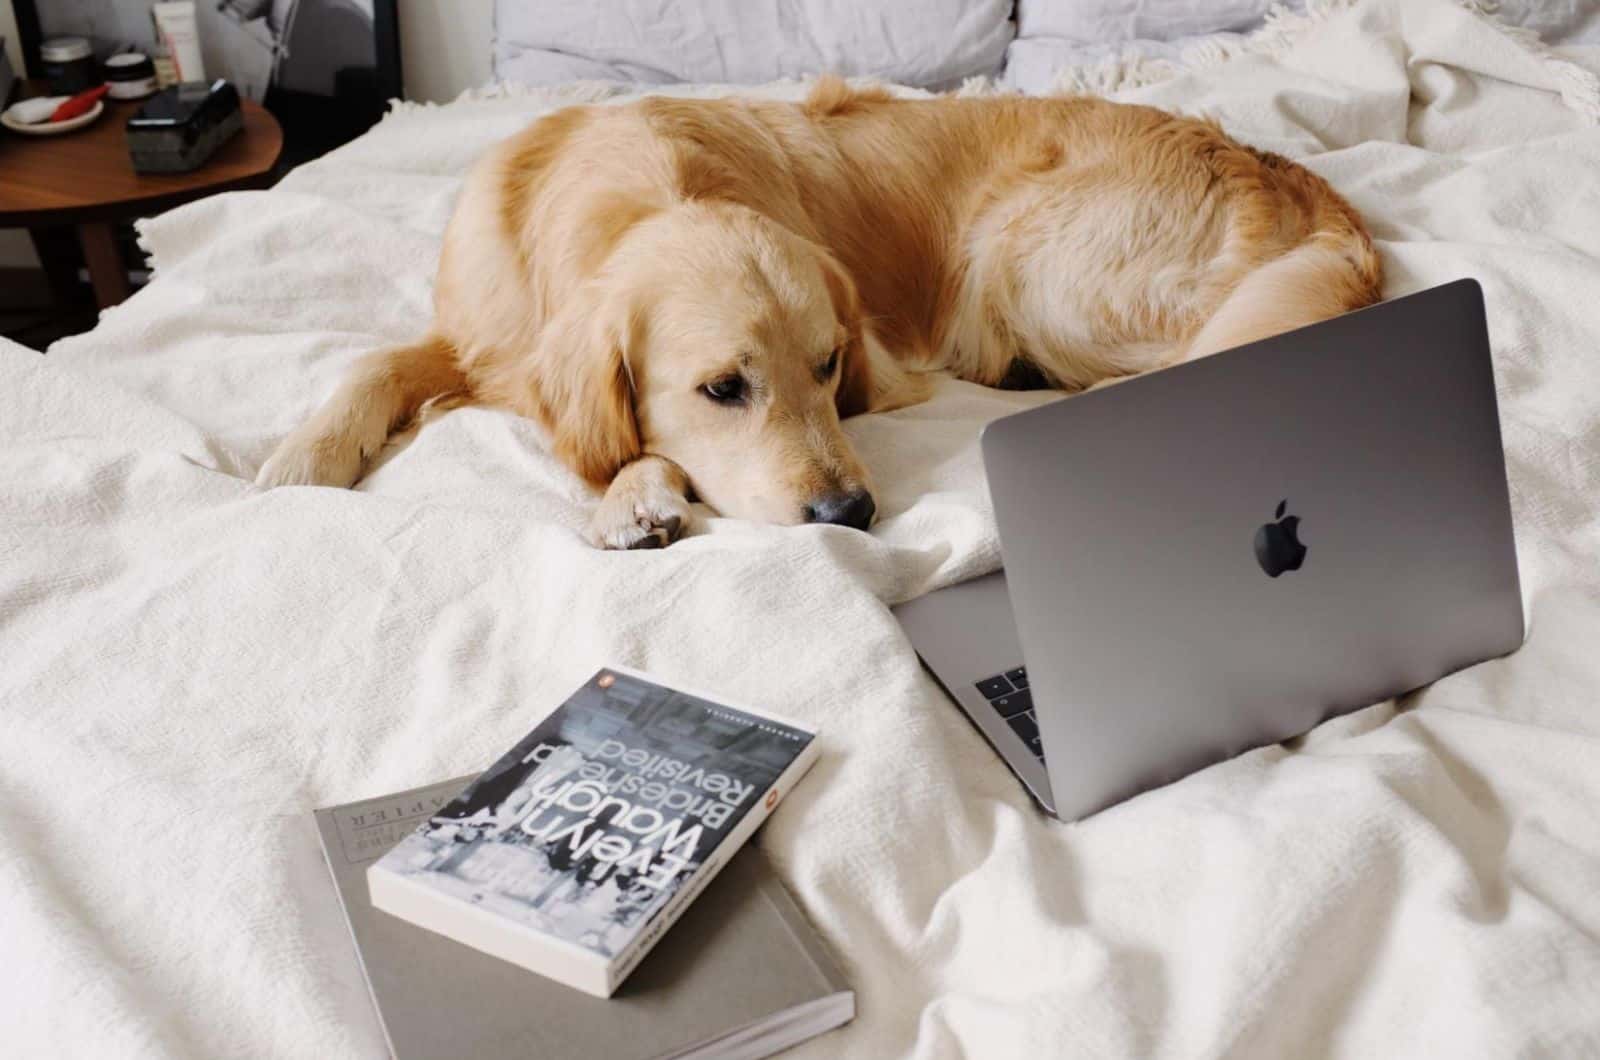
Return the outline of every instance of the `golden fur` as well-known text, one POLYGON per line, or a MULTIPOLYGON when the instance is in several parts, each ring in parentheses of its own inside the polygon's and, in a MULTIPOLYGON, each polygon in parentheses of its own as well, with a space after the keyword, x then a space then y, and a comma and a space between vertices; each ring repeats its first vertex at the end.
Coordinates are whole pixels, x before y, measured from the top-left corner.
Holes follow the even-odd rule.
POLYGON ((1369 304, 1379 299, 1380 265, 1358 214, 1319 177, 1282 158, 1237 144, 1211 123, 1089 98, 950 98, 900 101, 824 78, 804 103, 659 98, 557 111, 491 151, 471 172, 444 240, 432 333, 415 344, 367 356, 324 407, 286 439, 259 474, 261 484, 352 484, 391 432, 432 400, 472 401, 505 408, 545 423, 559 458, 606 493, 590 528, 595 542, 613 548, 666 543, 686 524, 691 491, 725 514, 785 523, 818 520, 864 526, 871 516, 868 476, 839 428, 839 417, 920 400, 930 371, 997 386, 1021 366, 1053 387, 1080 389, 1237 345, 1369 304))

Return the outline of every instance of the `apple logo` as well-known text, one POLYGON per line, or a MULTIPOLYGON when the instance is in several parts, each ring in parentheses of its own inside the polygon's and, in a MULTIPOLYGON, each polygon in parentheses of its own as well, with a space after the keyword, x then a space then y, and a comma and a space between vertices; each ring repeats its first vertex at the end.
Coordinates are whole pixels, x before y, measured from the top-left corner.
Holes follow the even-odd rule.
POLYGON ((1300 569, 1308 549, 1298 538, 1299 517, 1285 514, 1287 502, 1285 498, 1277 507, 1275 515, 1276 522, 1266 523, 1257 530, 1254 539, 1254 552, 1262 569, 1269 577, 1276 578, 1283 573, 1300 569))

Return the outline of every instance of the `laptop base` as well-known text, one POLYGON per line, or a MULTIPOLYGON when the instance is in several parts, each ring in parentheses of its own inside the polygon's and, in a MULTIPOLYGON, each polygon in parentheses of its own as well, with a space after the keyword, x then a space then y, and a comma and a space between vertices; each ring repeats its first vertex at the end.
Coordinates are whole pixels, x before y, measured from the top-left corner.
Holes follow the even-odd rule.
POLYGON ((1055 810, 1035 715, 1003 570, 945 588, 899 605, 893 610, 927 670, 968 717, 1044 810, 1054 815, 1055 810))

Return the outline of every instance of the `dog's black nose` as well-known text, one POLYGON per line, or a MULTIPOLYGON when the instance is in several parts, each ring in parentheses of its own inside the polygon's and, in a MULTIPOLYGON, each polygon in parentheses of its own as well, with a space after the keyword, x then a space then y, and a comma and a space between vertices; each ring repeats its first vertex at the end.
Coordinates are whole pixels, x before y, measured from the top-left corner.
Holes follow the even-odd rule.
POLYGON ((836 491, 820 495, 805 507, 806 521, 812 523, 826 523, 846 526, 861 530, 868 529, 875 512, 875 503, 870 493, 863 488, 852 491, 836 491))

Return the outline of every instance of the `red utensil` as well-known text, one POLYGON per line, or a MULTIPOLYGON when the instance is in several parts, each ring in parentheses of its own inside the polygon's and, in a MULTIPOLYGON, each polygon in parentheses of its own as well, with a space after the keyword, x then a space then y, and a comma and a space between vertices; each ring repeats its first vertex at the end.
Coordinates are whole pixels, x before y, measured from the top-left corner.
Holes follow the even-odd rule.
POLYGON ((81 92, 62 103, 50 115, 49 122, 61 122, 77 117, 89 111, 108 91, 108 85, 101 86, 81 92))

